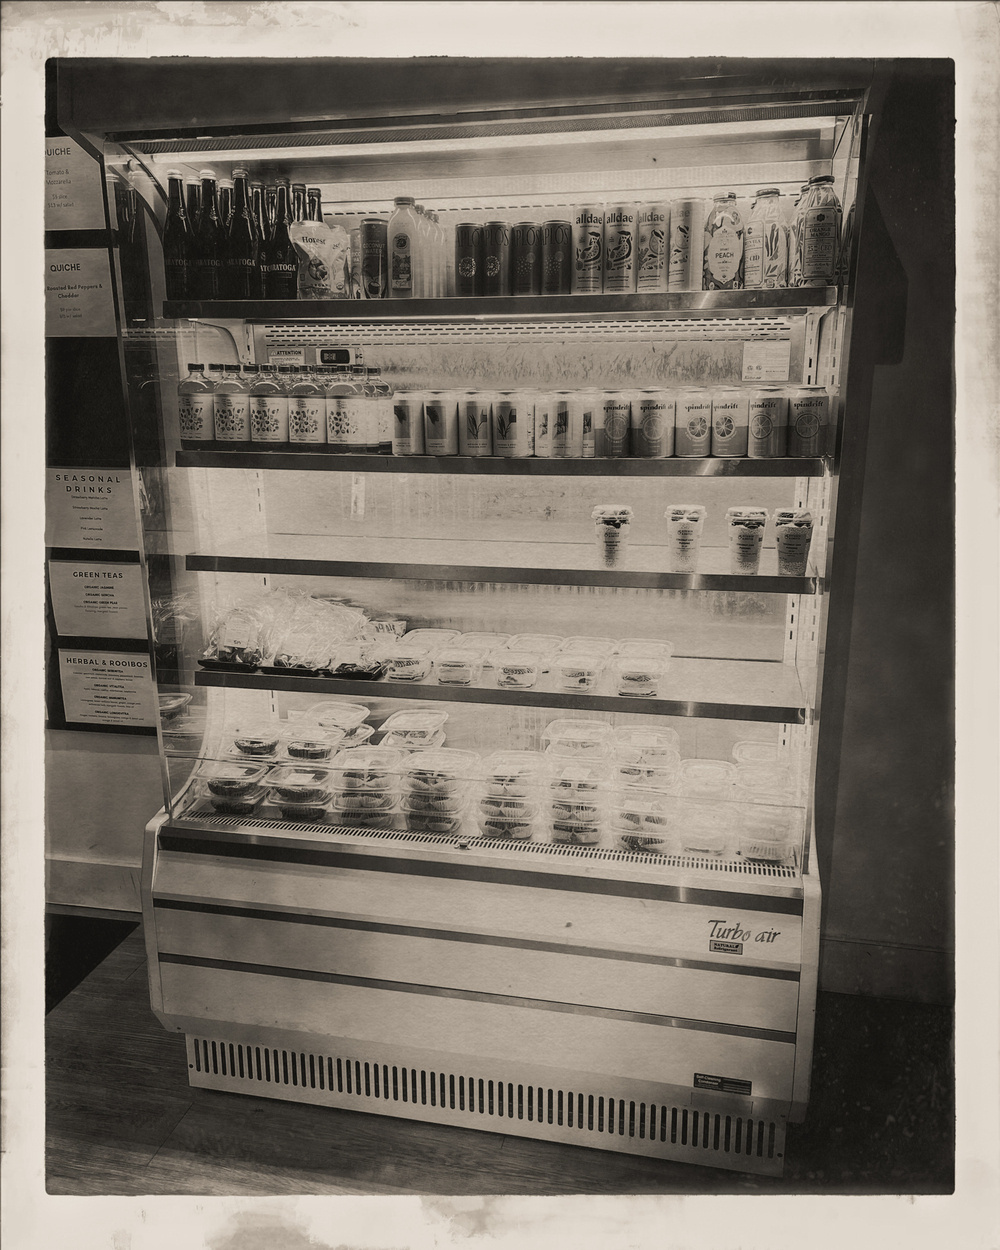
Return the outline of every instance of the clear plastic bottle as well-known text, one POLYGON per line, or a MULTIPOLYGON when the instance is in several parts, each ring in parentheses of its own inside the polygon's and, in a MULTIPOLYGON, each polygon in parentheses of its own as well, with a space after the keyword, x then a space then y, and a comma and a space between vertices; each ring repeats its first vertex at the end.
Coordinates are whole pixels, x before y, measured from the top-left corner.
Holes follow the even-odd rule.
POLYGON ((801 271, 799 286, 818 287, 830 285, 836 281, 838 253, 842 222, 842 206, 836 193, 834 175, 819 175, 810 179, 797 213, 796 222, 801 258, 801 271))
POLYGON ((288 442, 288 398, 283 376, 270 365, 261 365, 249 391, 249 402, 251 439, 252 443, 282 444, 288 442))
POLYGON ((358 394, 350 373, 349 366, 336 366, 333 377, 326 387, 327 433, 327 441, 330 451, 339 454, 344 454, 351 450, 349 445, 350 403, 358 394))
POLYGON ((788 226, 789 238, 788 284, 792 287, 799 286, 801 282, 802 266, 801 243, 798 214, 808 192, 808 184, 803 184, 793 204, 788 226))
POLYGON ((214 438, 213 385, 205 375, 205 366, 199 363, 189 363, 188 374, 178 385, 178 408, 181 443, 210 441, 214 438))
POLYGON ((744 284, 744 229, 733 192, 724 192, 715 195, 712 209, 705 224, 703 290, 731 289, 741 289, 744 284))
POLYGON ((326 399, 323 385, 313 374, 310 366, 298 366, 292 376, 288 399, 289 440, 291 444, 326 444, 326 399))
POLYGON ((246 444, 250 442, 249 411, 249 397, 239 364, 225 365, 223 377, 216 384, 214 395, 215 440, 222 442, 246 444))
POLYGON ((394 298, 413 298, 415 294, 415 282, 420 233, 417 214, 412 197, 401 196, 394 199, 394 209, 388 224, 389 280, 389 297, 394 298))
POLYGON ((773 289, 787 286, 788 262, 788 240, 780 205, 780 193, 778 188, 765 188, 757 191, 745 232, 745 261, 744 280, 746 289, 773 289))

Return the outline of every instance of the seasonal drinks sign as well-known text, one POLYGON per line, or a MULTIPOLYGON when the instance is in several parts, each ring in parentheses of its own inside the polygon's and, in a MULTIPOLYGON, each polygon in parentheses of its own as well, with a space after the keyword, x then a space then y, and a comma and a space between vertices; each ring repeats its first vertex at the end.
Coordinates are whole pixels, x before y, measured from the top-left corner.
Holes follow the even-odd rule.
POLYGON ((89 548, 138 551, 138 535, 130 472, 126 469, 78 468, 51 467, 46 470, 47 542, 48 547, 89 548))

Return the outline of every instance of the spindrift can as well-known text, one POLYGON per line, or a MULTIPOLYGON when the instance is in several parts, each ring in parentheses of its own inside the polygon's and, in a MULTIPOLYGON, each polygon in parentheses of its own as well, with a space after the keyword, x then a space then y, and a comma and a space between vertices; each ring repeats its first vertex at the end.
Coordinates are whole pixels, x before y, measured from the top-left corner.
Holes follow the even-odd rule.
POLYGON ((712 427, 712 400, 710 391, 691 387, 678 392, 676 413, 675 454, 679 457, 704 457, 710 454, 712 427))
POLYGON ((605 218, 605 252, 604 293, 630 293, 636 290, 636 226, 637 214, 635 204, 609 206, 605 218))
POLYGON ((607 392, 602 396, 603 418, 603 446, 597 448, 597 455, 612 458, 620 458, 628 455, 629 428, 630 422, 630 395, 626 392, 607 392))
POLYGON ((588 205, 578 207, 575 211, 573 221, 573 255, 572 294, 600 294, 603 289, 604 261, 604 233, 605 217, 603 205, 588 205))
POLYGON ((749 458, 769 458, 786 456, 786 448, 788 417, 788 398, 780 388, 761 388, 750 391, 748 413, 749 428, 747 453, 749 458))
POLYGON ((736 387, 719 388, 713 394, 713 406, 711 452, 714 457, 741 457, 747 455, 748 439, 748 393, 745 389, 736 387))
POLYGON ((673 395, 658 389, 648 389, 635 392, 632 397, 632 449, 634 455, 646 458, 664 458, 672 455, 674 450, 676 401, 673 395))
POLYGON ((789 398, 787 447, 787 455, 791 457, 815 457, 825 454, 829 419, 829 395, 825 388, 805 386, 791 390, 789 398))

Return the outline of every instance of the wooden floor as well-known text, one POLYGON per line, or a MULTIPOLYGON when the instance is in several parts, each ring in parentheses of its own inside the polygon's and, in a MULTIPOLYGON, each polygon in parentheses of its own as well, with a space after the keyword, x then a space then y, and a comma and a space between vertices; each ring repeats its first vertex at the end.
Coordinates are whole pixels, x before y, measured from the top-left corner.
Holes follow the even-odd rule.
POLYGON ((172 1194, 641 1194, 778 1192, 793 1193, 951 1193, 953 1132, 950 1012, 945 1008, 821 994, 812 1103, 807 1124, 789 1128, 784 1179, 758 1178, 698 1167, 499 1135, 188 1087, 184 1037, 164 1031, 149 1009, 142 930, 137 930, 47 1016, 47 1187, 50 1194, 97 1195, 172 1194))

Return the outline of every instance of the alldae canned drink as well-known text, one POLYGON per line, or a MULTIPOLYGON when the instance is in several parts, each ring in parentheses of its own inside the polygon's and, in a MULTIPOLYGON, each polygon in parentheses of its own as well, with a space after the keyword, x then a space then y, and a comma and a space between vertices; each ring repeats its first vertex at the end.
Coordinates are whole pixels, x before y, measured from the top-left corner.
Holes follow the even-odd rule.
POLYGON ((748 406, 748 442, 747 455, 751 458, 772 458, 785 456, 786 452, 788 417, 788 396, 779 388, 761 388, 750 391, 748 406))
POLYGON ((670 211, 669 204, 643 206, 638 209, 636 256, 636 291, 641 292, 656 292, 667 290, 667 263, 670 211))
POLYGON ((583 453, 582 407, 577 398, 572 392, 557 392, 554 398, 554 415, 555 419, 552 431, 552 458, 581 458, 583 453))
POLYGON ((510 226, 504 221, 487 222, 482 230, 481 243, 481 295, 486 296, 506 296, 510 294, 510 226))
POLYGON ((545 295, 560 295, 570 293, 571 283, 572 237, 572 227, 570 221, 546 221, 542 226, 541 253, 541 293, 545 295))
POLYGON ((748 393, 744 388, 717 388, 712 397, 712 424, 711 455, 721 457, 746 457, 748 446, 748 393))
POLYGON ((424 454, 423 395, 418 392, 401 392, 396 393, 393 399, 393 410, 394 414, 392 440, 393 455, 413 455, 424 454))
POLYGON ((675 199, 671 204, 668 268, 668 290, 687 292, 702 289, 703 265, 704 227, 707 214, 706 204, 703 199, 675 199))
POLYGON ((540 391, 535 393, 534 412, 534 453, 536 457, 550 458, 552 454, 552 432, 554 420, 554 395, 550 392, 540 391))
POLYGON ((612 458, 621 458, 629 455, 629 437, 631 406, 629 392, 605 392, 601 399, 603 418, 599 432, 603 437, 598 439, 597 455, 612 458))
POLYGON ((635 204, 609 206, 606 211, 604 243, 605 253, 604 285, 604 293, 628 293, 636 291, 636 233, 637 213, 635 204))
POLYGON ((532 220, 514 224, 511 233, 511 294, 515 296, 527 296, 540 294, 541 286, 541 230, 532 220))
POLYGON ((385 299, 388 293, 388 267, 387 220, 380 218, 364 218, 361 224, 361 282, 363 297, 367 299, 385 299))
POLYGON ((492 408, 493 453, 498 456, 522 458, 531 456, 533 449, 533 433, 528 416, 516 392, 500 392, 496 395, 492 408))
POLYGON ((457 224, 455 230, 455 295, 459 297, 471 297, 481 294, 482 286, 482 228, 475 222, 463 222, 457 224))
POLYGON ((491 395, 487 392, 470 391, 461 396, 458 413, 458 432, 459 454, 469 456, 489 456, 492 451, 491 422, 491 395))
POLYGON ((827 430, 829 422, 829 395, 824 387, 800 387, 791 391, 789 396, 788 417, 787 455, 791 457, 815 457, 824 454, 826 447, 827 430))
POLYGON ((673 455, 675 430, 676 398, 667 392, 657 389, 648 389, 633 393, 631 417, 633 455, 646 458, 663 458, 673 455))
POLYGON ((426 454, 436 456, 450 456, 458 454, 458 421, 457 417, 458 395, 453 390, 440 392, 428 392, 424 398, 424 441, 426 454))
POLYGON ((587 205, 578 207, 574 212, 573 225, 573 268, 571 284, 572 294, 600 294, 603 289, 604 263, 604 235, 605 217, 603 205, 587 205))
POLYGON ((678 457, 704 457, 710 454, 712 428, 712 404, 710 392, 699 388, 688 388, 678 393, 676 414, 675 453, 678 457))

